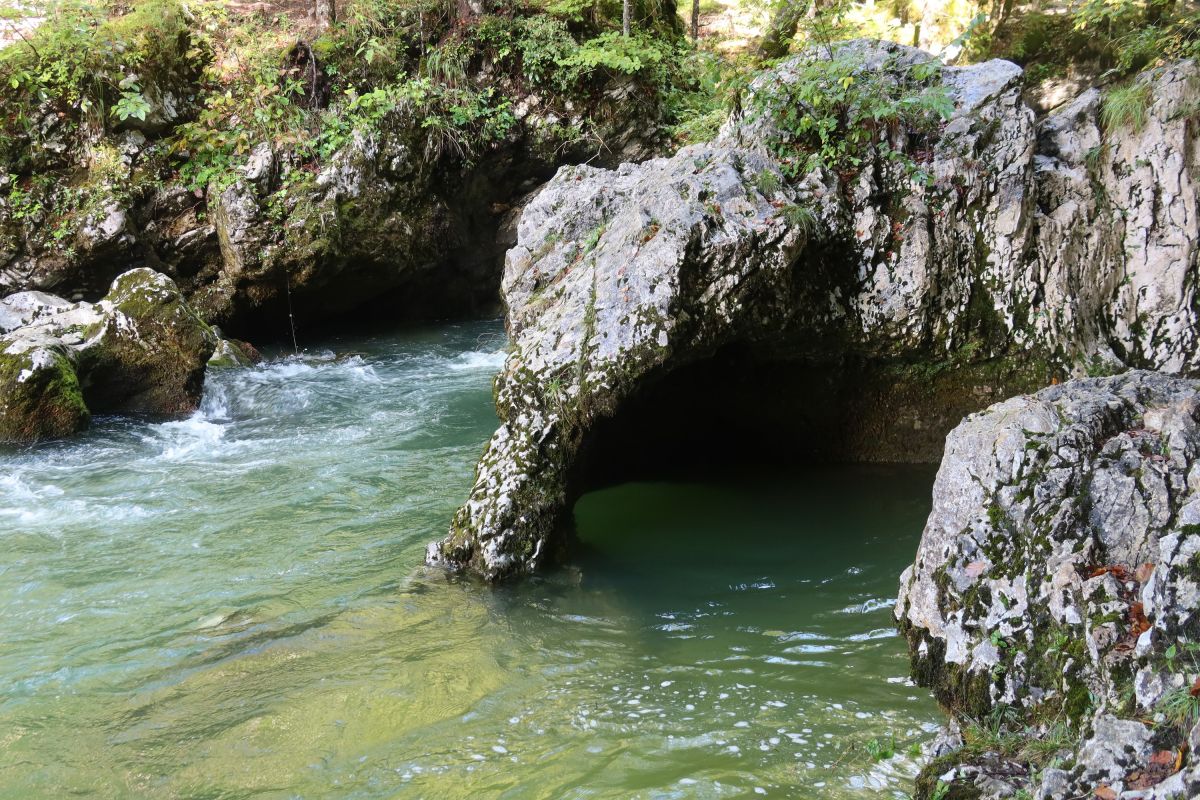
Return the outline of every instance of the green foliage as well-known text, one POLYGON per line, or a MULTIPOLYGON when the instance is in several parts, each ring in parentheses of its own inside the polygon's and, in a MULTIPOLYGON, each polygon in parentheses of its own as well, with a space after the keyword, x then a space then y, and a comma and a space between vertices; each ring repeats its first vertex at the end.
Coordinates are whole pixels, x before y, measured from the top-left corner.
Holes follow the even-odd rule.
POLYGON ((1168 670, 1172 672, 1181 672, 1185 670, 1200 670, 1200 643, 1190 642, 1177 642, 1171 644, 1164 652, 1164 658, 1168 670))
POLYGON ((1115 130, 1121 128, 1129 128, 1135 131, 1140 130, 1146 123, 1152 98, 1149 85, 1139 81, 1135 81, 1127 85, 1109 90, 1104 97, 1101 115, 1102 122, 1106 130, 1115 130))
POLYGON ((753 74, 754 65, 745 58, 727 58, 703 51, 690 51, 682 59, 678 73, 679 79, 672 84, 665 97, 668 117, 671 121, 669 132, 676 143, 683 145, 707 141, 714 138, 744 90, 749 76, 753 74))
POLYGON ((642 34, 625 37, 618 31, 608 31, 582 43, 575 52, 569 54, 559 62, 560 66, 583 73, 587 73, 602 69, 612 73, 634 75, 644 71, 651 71, 662 65, 669 58, 669 46, 656 38, 642 34))
POLYGON ((565 22, 549 16, 536 16, 521 20, 519 25, 516 42, 516 47, 520 54, 522 71, 525 78, 532 85, 564 92, 571 90, 576 75, 562 66, 576 48, 576 42, 569 32, 565 22))
POLYGON ((973 60, 1000 57, 1013 60, 1025 67, 1028 81, 1033 82, 1065 73, 1071 64, 1082 64, 1107 70, 1109 76, 1126 76, 1157 64, 1200 55, 1200 10, 1193 4, 1161 0, 1084 0, 1070 5, 1066 14, 1061 6, 1049 3, 1034 3, 999 23, 993 21, 973 29, 967 37, 967 50, 973 60))
POLYGON ((782 183, 778 175, 774 172, 765 168, 757 174, 754 179, 754 183, 755 187, 759 193, 767 197, 771 197, 780 190, 782 183))
POLYGON ((1184 686, 1169 692, 1161 698, 1156 706, 1156 710, 1161 711, 1169 724, 1184 731, 1188 731, 1200 718, 1200 697, 1192 694, 1190 687, 1184 686))
POLYGON ((1106 60, 1117 74, 1128 74, 1163 60, 1194 57, 1200 53, 1200 10, 1186 4, 1160 0, 1086 0, 1074 12, 1074 28, 1090 37, 1097 43, 1106 60))
POLYGON ((875 761, 880 761, 889 760, 895 756, 896 752, 896 745, 894 733, 885 739, 877 738, 872 738, 866 742, 864 748, 871 759, 875 761))
POLYGON ((859 57, 848 48, 833 48, 827 58, 815 54, 798 62, 794 75, 785 80, 764 84, 754 93, 754 103, 760 115, 768 116, 779 132, 771 145, 790 179, 821 168, 840 173, 857 171, 873 153, 902 165, 913 178, 926 179, 917 160, 905 152, 904 145, 936 133, 941 122, 954 111, 951 100, 939 81, 937 63, 921 64, 906 69, 892 63, 879 70, 867 70, 859 57))
POLYGON ((792 204, 782 208, 782 214, 790 225, 800 230, 805 237, 810 237, 817 231, 817 217, 811 209, 798 204, 792 204))
POLYGON ((104 213, 111 203, 126 203, 140 191, 145 181, 145 174, 130 171, 115 148, 106 141, 94 145, 90 161, 90 169, 77 180, 66 182, 53 173, 39 173, 21 181, 14 175, 8 175, 9 190, 7 195, 0 195, 0 207, 8 220, 22 228, 27 240, 46 246, 52 246, 61 254, 69 256, 73 253, 72 238, 87 218, 104 213))
POLYGON ((1058 753, 1069 747, 1075 739, 1068 724, 1055 722, 1038 726, 1028 724, 1014 707, 1003 705, 996 705, 983 720, 967 719, 960 721, 964 744, 961 752, 964 760, 969 760, 990 752, 1038 768, 1048 765, 1058 753))
POLYGON ((12 152, 24 142, 37 146, 47 132, 43 114, 50 110, 58 121, 55 133, 72 134, 84 126, 103 133, 111 121, 144 120, 151 109, 142 90, 151 83, 162 90, 193 80, 209 55, 202 42, 193 40, 187 15, 177 0, 144 0, 131 8, 112 6, 101 0, 57 0, 46 5, 46 20, 24 39, 0 51, 0 84, 6 88, 0 95, 0 144, 9 144, 9 152, 0 151, 0 158, 14 166, 30 153, 12 152))

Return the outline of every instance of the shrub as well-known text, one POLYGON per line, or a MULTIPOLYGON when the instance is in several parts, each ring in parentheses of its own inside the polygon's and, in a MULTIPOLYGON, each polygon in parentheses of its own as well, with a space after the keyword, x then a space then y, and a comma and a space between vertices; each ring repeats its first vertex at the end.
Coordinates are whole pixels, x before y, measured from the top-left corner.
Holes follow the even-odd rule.
MULTIPOLYGON (((37 145, 46 133, 40 122, 45 112, 53 113, 70 135, 82 125, 104 132, 115 122, 144 118, 151 109, 144 92, 151 84, 161 90, 177 88, 194 80, 210 55, 203 42, 194 41, 188 14, 177 0, 146 0, 123 13, 106 3, 87 0, 57 0, 46 9, 46 20, 26 39, 0 51, 0 84, 6 88, 0 96, 0 142, 7 142, 14 148, 25 142, 37 145)), ((10 151, 0 155, 11 166, 22 167, 22 153, 10 151)))
POLYGON ((917 161, 892 143, 935 134, 941 122, 952 114, 953 104, 939 80, 939 66, 935 61, 904 69, 893 63, 879 70, 866 70, 860 57, 848 48, 838 48, 827 57, 813 53, 799 62, 795 73, 784 80, 765 83, 756 88, 753 101, 758 113, 769 117, 779 131, 771 145, 790 179, 820 168, 840 173, 857 171, 874 150, 881 157, 901 163, 913 177, 924 178, 917 161))

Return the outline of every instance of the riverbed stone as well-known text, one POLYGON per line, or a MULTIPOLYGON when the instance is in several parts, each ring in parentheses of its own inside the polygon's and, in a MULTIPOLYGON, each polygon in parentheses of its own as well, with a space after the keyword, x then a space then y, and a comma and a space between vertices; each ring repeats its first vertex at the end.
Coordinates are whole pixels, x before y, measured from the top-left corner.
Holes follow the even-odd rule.
POLYGON ((199 403, 206 363, 222 342, 214 329, 201 320, 168 277, 143 267, 123 274, 114 281, 107 296, 95 303, 72 303, 40 292, 11 296, 0 303, 0 320, 11 325, 0 339, 0 441, 22 443, 69 435, 85 426, 92 412, 127 412, 176 415, 194 410, 199 403))

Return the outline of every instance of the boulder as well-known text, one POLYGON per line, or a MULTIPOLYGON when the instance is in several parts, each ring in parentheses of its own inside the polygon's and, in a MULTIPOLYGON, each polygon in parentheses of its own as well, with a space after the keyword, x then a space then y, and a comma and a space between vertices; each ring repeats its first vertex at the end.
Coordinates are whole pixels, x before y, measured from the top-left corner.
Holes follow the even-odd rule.
POLYGON ((42 293, 23 293, 0 300, 0 322, 4 329, 0 341, 0 442, 27 442, 67 435, 86 426, 90 413, 128 412, 173 415, 194 411, 200 399, 206 363, 222 342, 214 330, 200 319, 168 277, 144 268, 124 273, 114 281, 108 294, 97 303, 71 303, 42 293))
POLYGON ((71 360, 59 347, 40 347, 9 353, 10 344, 6 338, 0 338, 0 442, 29 442, 67 436, 85 428, 90 418, 71 360))
POLYGON ((49 316, 66 309, 71 305, 68 301, 44 292, 28 291, 14 294, 0 299, 0 334, 6 334, 18 328, 29 325, 41 317, 49 316))
POLYGON ((957 717, 971 746, 939 757, 926 770, 919 797, 934 796, 937 781, 954 790, 950 796, 1000 798, 1021 790, 1043 799, 1089 796, 1102 785, 1123 797, 1196 797, 1200 792, 1200 769, 1191 755, 1176 776, 1177 753, 1200 720, 1173 711, 1200 676, 1200 500, 1200 382, 1141 370, 1114 377, 1076 380, 1002 402, 967 418, 949 435, 934 487, 932 509, 913 565, 902 574, 896 617, 908 641, 915 675, 957 717), (1058 741, 1062 752, 1042 752, 1040 763, 1024 749, 1026 741, 1058 741), (1057 767, 1038 773, 1057 754, 1057 767), (981 725, 991 730, 991 737, 977 735, 981 725))
POLYGON ((173 282, 162 274, 143 268, 124 273, 114 281, 108 294, 93 307, 101 319, 84 329, 86 344, 80 351, 80 371, 85 374, 85 395, 97 410, 176 415, 190 412, 196 408, 202 391, 206 363, 218 344, 218 337, 185 300, 173 282))

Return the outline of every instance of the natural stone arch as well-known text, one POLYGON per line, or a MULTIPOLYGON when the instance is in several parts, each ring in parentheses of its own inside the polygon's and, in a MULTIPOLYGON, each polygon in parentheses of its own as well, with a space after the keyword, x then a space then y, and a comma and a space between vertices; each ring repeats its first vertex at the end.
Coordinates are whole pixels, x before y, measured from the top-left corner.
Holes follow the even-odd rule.
MULTIPOLYGON (((1021 70, 1006 61, 942 71, 955 109, 923 166, 933 183, 916 182, 902 167, 882 157, 869 158, 853 177, 817 172, 788 183, 768 145, 771 132, 762 119, 734 120, 713 143, 683 149, 673 157, 608 170, 563 168, 522 213, 516 246, 508 253, 503 287, 512 351, 496 386, 501 423, 479 464, 472 496, 455 517, 449 537, 428 547, 427 561, 473 571, 491 580, 535 570, 557 547, 580 456, 598 425, 617 417, 644 386, 735 345, 763 356, 837 367, 843 413, 859 410, 842 441, 853 458, 881 458, 890 433, 899 452, 936 451, 941 437, 960 417, 1005 396, 1038 388, 1096 359, 1189 372, 1200 358, 1190 305, 1199 244, 1197 180, 1172 143, 1196 151, 1183 116, 1187 65, 1163 73, 1143 142, 1123 143, 1152 154, 1145 172, 1129 173, 1104 160, 1095 165, 1081 145, 1099 137, 1097 96, 1087 95, 1038 126, 1021 98, 1021 70), (1171 207, 1186 225, 1153 225, 1148 240, 1122 238, 1118 217, 1148 213, 1144 200, 1169 183, 1171 207), (1111 208, 1074 200, 1094 180, 1104 184, 1111 208), (1144 304, 1138 285, 1154 283, 1154 308, 1144 304), (1182 325, 1187 335, 1161 335, 1182 325), (1107 231, 1099 242, 1089 231, 1107 231)), ((869 69, 890 69, 928 57, 906 47, 858 43, 869 69)), ((774 79, 789 80, 786 64, 774 79)))

